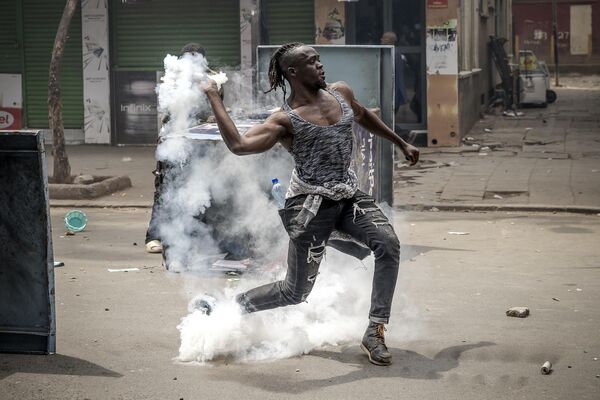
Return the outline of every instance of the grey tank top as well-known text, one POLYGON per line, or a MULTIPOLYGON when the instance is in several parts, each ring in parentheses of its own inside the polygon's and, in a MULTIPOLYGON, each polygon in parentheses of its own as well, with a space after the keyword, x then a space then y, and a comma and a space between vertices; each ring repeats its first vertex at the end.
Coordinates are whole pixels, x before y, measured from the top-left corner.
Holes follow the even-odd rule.
POLYGON ((316 125, 307 121, 301 117, 285 102, 283 109, 290 117, 293 127, 293 138, 290 152, 294 158, 296 174, 305 183, 316 186, 330 186, 339 183, 345 184, 354 183, 355 175, 349 170, 352 158, 353 138, 352 126, 353 120, 353 112, 351 108, 337 91, 327 88, 327 92, 334 96, 340 105, 342 112, 340 120, 336 124, 326 126, 316 125))

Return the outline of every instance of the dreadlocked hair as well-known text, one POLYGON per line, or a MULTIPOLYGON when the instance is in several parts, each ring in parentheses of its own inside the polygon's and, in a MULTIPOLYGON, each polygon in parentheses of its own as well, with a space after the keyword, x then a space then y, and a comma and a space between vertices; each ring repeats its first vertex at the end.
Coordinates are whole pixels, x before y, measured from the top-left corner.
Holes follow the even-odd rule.
POLYGON ((305 44, 298 42, 291 42, 283 45, 278 48, 273 55, 270 60, 268 74, 270 89, 264 92, 265 94, 278 89, 279 88, 283 89, 284 98, 285 100, 286 90, 283 71, 280 64, 280 59, 286 54, 290 51, 305 44))

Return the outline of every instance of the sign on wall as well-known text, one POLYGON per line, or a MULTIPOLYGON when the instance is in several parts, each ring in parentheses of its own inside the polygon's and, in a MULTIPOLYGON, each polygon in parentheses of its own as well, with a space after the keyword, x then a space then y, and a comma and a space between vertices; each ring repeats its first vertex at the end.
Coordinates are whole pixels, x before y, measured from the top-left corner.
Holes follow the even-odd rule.
POLYGON ((22 128, 22 83, 20 74, 0 74, 0 130, 13 130, 22 128))
POLYGON ((157 95, 155 90, 158 79, 157 73, 153 71, 116 71, 115 76, 115 128, 118 133, 117 138, 119 144, 151 144, 156 142, 158 135, 157 95))
POLYGON ((448 0, 427 0, 427 7, 431 9, 440 8, 448 8, 448 0))
POLYGON ((84 125, 85 143, 110 143, 111 135, 109 63, 108 43, 109 39, 108 28, 108 13, 107 0, 82 0, 82 31, 83 77, 84 83, 83 87, 84 101, 84 125))
POLYGON ((457 35, 457 19, 451 19, 443 24, 436 26, 427 26, 426 47, 427 71, 429 74, 454 75, 458 74, 458 58, 457 35))
POLYGON ((343 45, 346 43, 345 36, 345 32, 346 28, 345 23, 345 5, 337 0, 319 0, 315 2, 316 39, 315 40, 316 44, 334 44, 343 45))

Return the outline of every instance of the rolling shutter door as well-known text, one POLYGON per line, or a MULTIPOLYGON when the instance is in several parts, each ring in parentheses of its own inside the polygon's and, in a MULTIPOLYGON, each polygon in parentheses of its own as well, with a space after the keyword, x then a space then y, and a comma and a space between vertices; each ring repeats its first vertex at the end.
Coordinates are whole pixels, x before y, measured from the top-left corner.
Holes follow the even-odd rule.
MULTIPOLYGON (((23 0, 24 47, 25 57, 25 88, 26 118, 27 126, 31 128, 48 128, 48 108, 47 103, 49 71, 52 50, 56 33, 65 5, 65 0, 23 0)), ((61 66, 61 92, 63 111, 64 128, 80 129, 83 127, 83 82, 82 59, 81 24, 81 10, 79 6, 72 18, 61 66)))
POLYGON ((302 42, 308 44, 313 44, 315 40, 315 22, 314 0, 298 0, 294 1, 284 0, 268 0, 266 3, 267 24, 269 44, 278 45, 290 42, 302 42))
POLYGON ((112 35, 112 65, 115 70, 161 71, 163 67, 163 60, 166 54, 178 55, 182 46, 189 42, 199 42, 205 47, 210 65, 214 67, 227 65, 238 66, 240 62, 240 31, 239 0, 222 0, 218 1, 202 0, 179 0, 175 2, 170 0, 132 1, 112 0, 111 5, 112 35))
POLYGON ((17 0, 5 0, 0 2, 0 73, 21 73, 21 69, 20 50, 18 41, 17 26, 17 0))

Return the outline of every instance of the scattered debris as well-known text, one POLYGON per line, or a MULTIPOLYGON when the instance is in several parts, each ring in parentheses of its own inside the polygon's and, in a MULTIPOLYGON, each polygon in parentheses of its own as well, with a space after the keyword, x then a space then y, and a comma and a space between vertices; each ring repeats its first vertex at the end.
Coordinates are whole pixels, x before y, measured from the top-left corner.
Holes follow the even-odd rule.
POLYGON ((479 151, 482 152, 487 152, 491 151, 490 147, 486 146, 482 146, 484 147, 480 147, 479 151))
POLYGON ((492 131, 492 129, 486 128, 485 127, 484 132, 489 133, 493 132, 492 131))
POLYGON ((298 372, 296 373, 300 372, 300 369, 296 369, 295 372, 298 372))
POLYGON ((53 264, 54 268, 63 267, 65 265, 64 262, 60 261, 55 261, 53 264))
MULTIPOLYGON (((435 212, 439 212, 440 210, 436 207, 432 207, 430 210, 430 211, 435 212)), ((599 215, 600 217, 600 214, 599 215)))
POLYGON ((108 268, 108 272, 134 272, 139 271, 139 268, 130 268, 114 269, 108 268))
POLYGON ((122 160, 122 162, 131 162, 132 160, 132 158, 130 157, 123 157, 122 160))
POLYGON ((548 361, 546 361, 541 367, 541 374, 545 375, 549 375, 552 371, 552 364, 548 361))
POLYGON ((525 318, 530 315, 530 311, 528 307, 512 307, 506 311, 506 315, 510 317, 525 318))
POLYGON ((503 197, 497 194, 494 194, 493 198, 494 197, 496 199, 503 199, 503 197))
POLYGON ((415 262, 416 260, 416 258, 411 258, 410 260, 411 262, 415 262))
POLYGON ((576 288, 577 293, 578 292, 582 292, 584 290, 580 288, 576 288))
POLYGON ((448 234, 451 235, 467 235, 471 234, 469 232, 453 231, 449 231, 448 234))
POLYGON ((512 110, 507 110, 502 113, 503 116, 515 117, 522 116, 525 114, 523 112, 519 112, 519 111, 516 112, 512 110))
POLYGON ((555 297, 552 297, 552 300, 557 301, 557 302, 561 300, 560 299, 555 297))
POLYGON ((137 242, 133 242, 133 246, 137 246, 137 242))
POLYGON ((110 309, 108 308, 103 309, 106 311, 110 311, 110 309))
POLYGON ((66 231, 65 234, 65 236, 75 236, 75 233, 70 231, 66 231))
POLYGON ((595 357, 594 356, 593 361, 597 361, 598 359, 599 358, 595 357))

